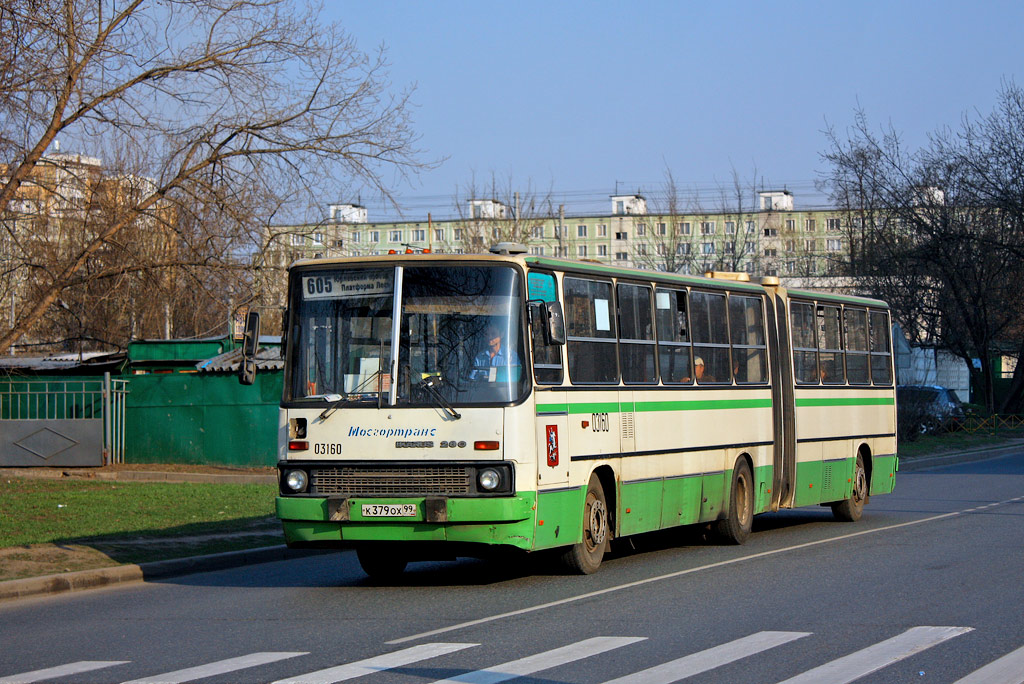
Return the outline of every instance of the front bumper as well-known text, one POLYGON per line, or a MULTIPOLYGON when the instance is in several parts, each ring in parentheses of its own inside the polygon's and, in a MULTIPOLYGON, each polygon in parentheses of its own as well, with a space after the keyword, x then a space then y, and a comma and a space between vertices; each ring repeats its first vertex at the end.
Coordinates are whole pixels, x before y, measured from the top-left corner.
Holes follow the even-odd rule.
POLYGON ((423 497, 386 499, 351 497, 277 497, 276 502, 277 516, 281 519, 288 546, 344 546, 348 542, 381 541, 452 542, 508 545, 527 550, 532 548, 536 500, 536 494, 528 493, 509 497, 471 498, 423 497), (364 517, 361 513, 363 504, 416 504, 418 513, 415 517, 392 518, 364 517))

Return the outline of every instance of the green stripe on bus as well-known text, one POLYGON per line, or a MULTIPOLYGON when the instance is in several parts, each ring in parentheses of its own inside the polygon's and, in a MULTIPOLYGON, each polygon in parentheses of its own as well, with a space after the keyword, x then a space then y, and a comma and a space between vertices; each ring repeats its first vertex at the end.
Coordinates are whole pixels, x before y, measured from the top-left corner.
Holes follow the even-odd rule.
POLYGON ((797 407, 825 407, 848 406, 867 406, 890 405, 894 405, 894 397, 853 397, 831 398, 809 398, 797 399, 795 403, 797 407))
POLYGON ((743 409, 754 408, 770 408, 773 402, 769 397, 760 399, 710 400, 670 401, 628 402, 606 402, 559 404, 538 404, 536 411, 538 415, 634 412, 650 412, 673 411, 743 409))

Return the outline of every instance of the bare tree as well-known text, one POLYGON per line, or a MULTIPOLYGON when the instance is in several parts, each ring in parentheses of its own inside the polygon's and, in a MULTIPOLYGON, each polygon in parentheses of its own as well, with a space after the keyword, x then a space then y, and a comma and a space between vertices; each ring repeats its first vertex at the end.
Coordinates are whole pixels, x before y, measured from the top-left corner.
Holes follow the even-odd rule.
POLYGON ((552 191, 540 192, 528 180, 523 188, 510 176, 499 183, 497 178, 493 173, 488 186, 479 185, 474 175, 461 189, 457 189, 454 196, 454 210, 457 218, 452 223, 453 229, 461 231, 461 246, 467 253, 486 253, 495 243, 508 242, 527 244, 540 240, 543 236, 534 234, 538 226, 543 230, 544 223, 557 214, 553 204, 552 191))
MULTIPOLYGON (((134 270, 166 283, 163 274, 182 261, 193 271, 176 277, 181 286, 208 291, 224 305, 230 298, 214 279, 195 277, 199 270, 220 267, 231 270, 263 245, 260 228, 283 206, 299 207, 304 197, 312 207, 324 186, 361 186, 390 197, 383 170, 404 174, 418 170, 406 91, 392 94, 382 53, 365 55, 338 25, 321 22, 318 9, 280 0, 10 0, 0 11, 0 198, 5 244, 4 287, 30 285, 31 297, 0 337, 2 349, 17 341, 57 308, 66 291, 87 282, 118 280, 134 270), (149 179, 132 193, 120 193, 114 207, 102 206, 103 183, 80 177, 81 196, 57 197, 67 206, 63 215, 31 203, 44 167, 53 167, 57 177, 78 172, 59 155, 47 153, 58 140, 117 163, 103 163, 105 179, 149 179), (131 230, 168 232, 175 246, 173 253, 138 258, 127 235, 131 230), (41 231, 68 230, 71 218, 78 222, 76 241, 64 241, 41 260, 37 238, 41 231), (123 259, 96 264, 103 252, 118 252, 123 259)), ((146 294, 165 296, 159 288, 146 294)))
MULTIPOLYGON (((990 145, 973 136, 979 128, 967 119, 958 134, 945 130, 935 133, 927 147, 909 152, 891 127, 875 135, 862 112, 858 112, 853 126, 842 136, 829 129, 830 150, 823 155, 831 167, 824 179, 835 203, 845 213, 851 248, 847 269, 868 290, 889 301, 899 322, 917 341, 945 348, 965 360, 988 408, 995 408, 991 356, 1007 336, 1018 330, 1024 315, 1018 292, 1024 269, 1020 251, 1024 236, 1009 206, 979 192, 978 157, 995 157, 990 145)), ((1024 173, 1024 166, 1018 171, 1003 169, 1002 174, 1024 173)), ((999 117, 1012 128, 1011 119, 999 117)))

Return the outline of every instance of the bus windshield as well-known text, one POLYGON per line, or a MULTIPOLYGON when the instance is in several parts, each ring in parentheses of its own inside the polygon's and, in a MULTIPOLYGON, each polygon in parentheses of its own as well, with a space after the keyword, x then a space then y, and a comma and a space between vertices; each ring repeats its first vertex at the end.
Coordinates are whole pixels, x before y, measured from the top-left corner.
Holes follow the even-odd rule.
POLYGON ((343 405, 441 406, 516 402, 527 390, 528 374, 522 367, 524 355, 521 315, 522 301, 520 277, 512 267, 487 265, 431 266, 374 268, 357 267, 304 271, 296 276, 292 305, 292 336, 289 399, 339 402, 343 405), (397 355, 393 351, 392 340, 398 334, 397 355))

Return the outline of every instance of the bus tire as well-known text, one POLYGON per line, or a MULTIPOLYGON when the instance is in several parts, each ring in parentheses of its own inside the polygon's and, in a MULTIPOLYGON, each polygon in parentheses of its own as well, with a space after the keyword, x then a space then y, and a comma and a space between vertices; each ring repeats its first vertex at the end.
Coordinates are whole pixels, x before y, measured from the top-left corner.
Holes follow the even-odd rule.
POLYGON ((714 531, 716 536, 725 543, 740 545, 744 543, 750 535, 752 528, 754 504, 754 485, 751 471, 746 459, 740 456, 734 466, 730 493, 729 508, 727 516, 714 522, 714 531))
POLYGON ((386 546, 362 546, 357 549, 357 557, 362 570, 371 578, 377 580, 390 580, 400 576, 407 566, 408 561, 393 549, 386 546))
POLYGON ((831 504, 832 511, 835 518, 844 522, 856 522, 861 518, 864 506, 866 502, 868 493, 868 480, 865 468, 863 453, 858 453, 855 464, 852 493, 849 498, 831 504))
POLYGON ((605 494, 597 474, 592 474, 588 484, 583 512, 583 529, 581 542, 569 547, 562 556, 562 562, 571 571, 578 574, 592 574, 598 570, 609 543, 609 518, 605 494))

